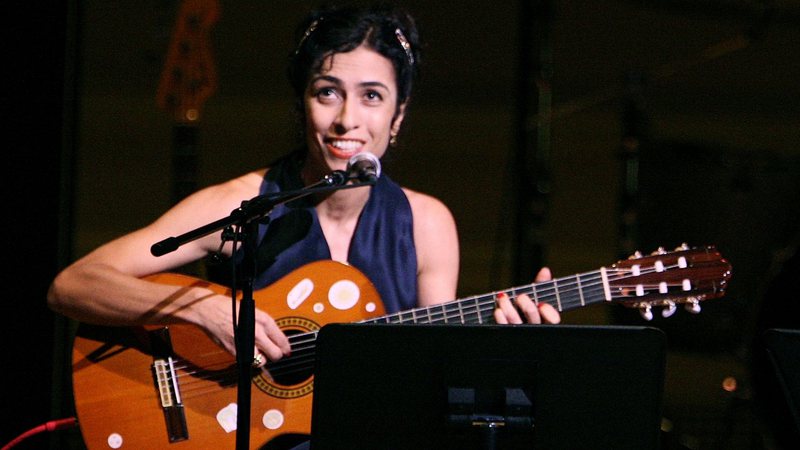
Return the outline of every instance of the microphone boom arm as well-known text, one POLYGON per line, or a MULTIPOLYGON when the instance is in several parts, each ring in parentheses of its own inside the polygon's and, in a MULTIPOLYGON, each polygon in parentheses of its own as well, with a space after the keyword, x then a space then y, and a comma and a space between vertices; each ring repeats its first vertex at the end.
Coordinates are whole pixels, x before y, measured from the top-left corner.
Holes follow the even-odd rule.
POLYGON ((274 207, 312 194, 374 185, 376 181, 372 180, 349 184, 344 184, 351 179, 341 171, 335 171, 315 184, 296 190, 265 194, 243 201, 240 207, 232 211, 230 215, 180 235, 167 238, 152 245, 151 254, 158 257, 176 250, 182 245, 228 227, 235 224, 245 224, 262 218, 271 212, 274 207))

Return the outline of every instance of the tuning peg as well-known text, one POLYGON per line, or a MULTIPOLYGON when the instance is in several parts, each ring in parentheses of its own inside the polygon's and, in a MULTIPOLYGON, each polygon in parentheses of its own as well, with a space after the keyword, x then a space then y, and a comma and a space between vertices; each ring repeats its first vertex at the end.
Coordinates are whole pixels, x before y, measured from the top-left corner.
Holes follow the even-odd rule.
POLYGON ((667 253, 664 247, 658 247, 658 249, 652 252, 651 255, 662 255, 667 253))
POLYGON ((685 305, 686 310, 691 313, 696 314, 700 313, 701 311, 701 307, 697 299, 690 299, 685 305))
POLYGON ((637 250, 628 258, 630 260, 635 259, 639 259, 643 256, 641 252, 637 250))
POLYGON ((653 319, 652 306, 648 304, 641 307, 640 308, 640 314, 646 321, 650 321, 653 319))
POLYGON ((687 243, 682 243, 681 245, 675 248, 675 251, 682 251, 689 250, 689 247, 687 243))
POLYGON ((665 307, 662 311, 661 313, 662 317, 667 318, 672 316, 675 312, 677 308, 675 303, 671 301, 668 301, 665 307))

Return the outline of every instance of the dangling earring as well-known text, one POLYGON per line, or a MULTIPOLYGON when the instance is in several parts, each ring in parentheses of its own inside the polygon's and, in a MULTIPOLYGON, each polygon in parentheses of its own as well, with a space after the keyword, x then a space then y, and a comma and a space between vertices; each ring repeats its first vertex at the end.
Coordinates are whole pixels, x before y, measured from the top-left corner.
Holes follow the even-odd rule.
POLYGON ((389 144, 391 147, 396 147, 397 145, 397 134, 399 134, 395 131, 392 131, 390 135, 390 139, 389 144))

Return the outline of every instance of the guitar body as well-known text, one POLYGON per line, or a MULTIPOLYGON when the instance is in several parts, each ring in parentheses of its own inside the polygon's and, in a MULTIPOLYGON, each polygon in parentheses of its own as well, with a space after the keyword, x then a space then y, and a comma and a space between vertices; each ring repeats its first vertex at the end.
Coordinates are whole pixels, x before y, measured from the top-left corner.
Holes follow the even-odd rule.
MULTIPOLYGON (((236 437, 236 363, 234 357, 217 345, 198 328, 191 325, 175 325, 168 327, 94 327, 81 324, 73 348, 73 386, 77 413, 84 440, 89 449, 127 448, 131 449, 234 448, 236 437), (175 364, 169 384, 179 387, 181 409, 164 408, 153 367, 155 361, 171 361, 175 364)), ((320 261, 302 267, 269 287, 254 293, 255 306, 269 312, 289 335, 317 330, 327 323, 354 322, 385 314, 377 292, 369 280, 358 269, 331 261, 320 261)), ((312 363, 305 372, 283 380, 271 377, 266 371, 254 371, 251 409, 250 448, 259 448, 281 434, 309 434, 313 386, 312 363)), ((191 277, 174 274, 159 274, 147 278, 160 283, 187 287, 202 286, 221 294, 231 295, 227 288, 191 277)))

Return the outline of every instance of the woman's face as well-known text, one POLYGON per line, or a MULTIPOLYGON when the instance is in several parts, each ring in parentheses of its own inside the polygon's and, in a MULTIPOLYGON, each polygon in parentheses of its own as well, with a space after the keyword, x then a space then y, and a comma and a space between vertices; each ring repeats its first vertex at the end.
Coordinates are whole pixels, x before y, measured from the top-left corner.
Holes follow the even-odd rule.
POLYGON ((391 134, 398 131, 403 117, 403 107, 397 109, 398 94, 394 68, 390 60, 363 45, 347 53, 338 53, 327 57, 323 62, 320 72, 312 75, 305 96, 308 147, 312 158, 322 157, 331 171, 345 169, 349 158, 358 153, 369 152, 381 158, 388 147, 391 134))

